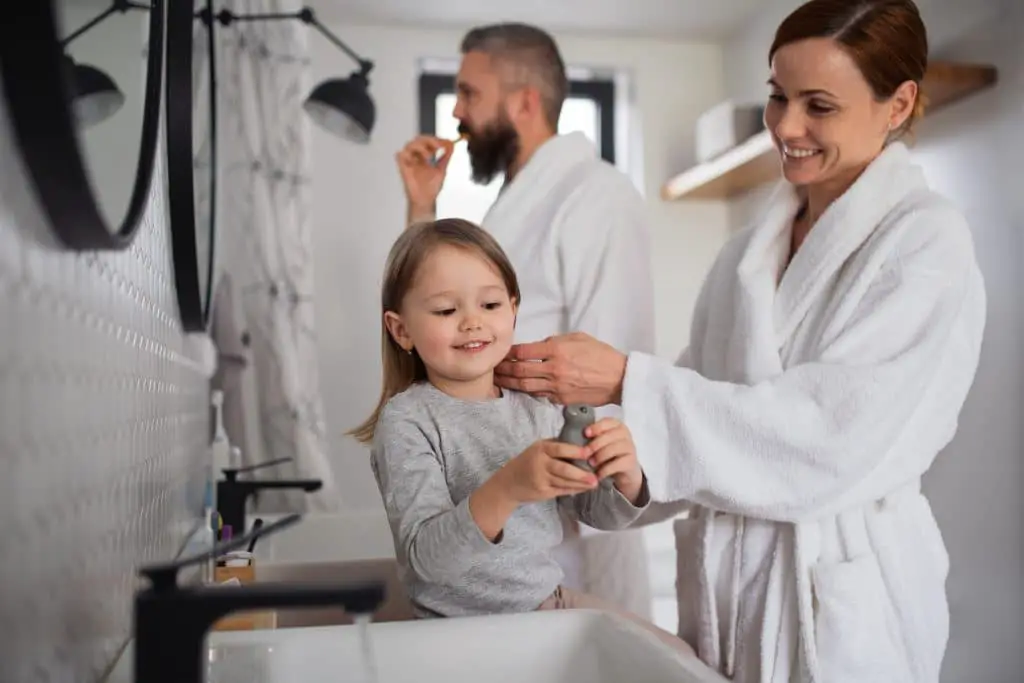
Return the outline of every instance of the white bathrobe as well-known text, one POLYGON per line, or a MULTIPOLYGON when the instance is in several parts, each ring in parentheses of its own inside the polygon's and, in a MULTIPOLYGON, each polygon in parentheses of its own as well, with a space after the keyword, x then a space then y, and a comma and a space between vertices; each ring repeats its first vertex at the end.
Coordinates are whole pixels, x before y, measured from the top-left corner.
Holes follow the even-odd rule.
MULTIPOLYGON (((505 249, 517 272, 522 296, 516 327, 515 342, 534 342, 556 334, 584 331, 623 351, 653 352, 655 343, 649 231, 646 203, 628 177, 600 158, 593 144, 580 132, 555 136, 540 146, 502 192, 481 223, 505 249)), ((640 615, 650 616, 651 601, 645 548, 641 529, 605 534, 583 528, 584 541, 564 545, 558 558, 567 574, 566 584, 594 593, 640 615)), ((602 412, 616 414, 618 409, 606 409, 602 412)))
POLYGON ((695 517, 678 523, 680 635, 696 645, 703 660, 739 682, 937 683, 947 639, 949 616, 945 592, 948 558, 940 532, 920 488, 920 478, 952 437, 977 366, 987 303, 968 226, 955 208, 930 191, 904 144, 894 142, 821 217, 787 268, 792 220, 800 204, 791 187, 781 183, 762 221, 726 244, 698 298, 689 346, 675 367, 643 353, 630 355, 624 387, 623 407, 656 501, 689 500, 695 504, 695 517))
POLYGON ((539 147, 512 181, 505 186, 481 223, 497 239, 516 268, 522 295, 515 336, 516 343, 539 341, 549 336, 576 331, 584 331, 624 351, 653 352, 655 341, 649 229, 646 203, 628 177, 598 156, 595 146, 580 132, 555 136, 539 147))

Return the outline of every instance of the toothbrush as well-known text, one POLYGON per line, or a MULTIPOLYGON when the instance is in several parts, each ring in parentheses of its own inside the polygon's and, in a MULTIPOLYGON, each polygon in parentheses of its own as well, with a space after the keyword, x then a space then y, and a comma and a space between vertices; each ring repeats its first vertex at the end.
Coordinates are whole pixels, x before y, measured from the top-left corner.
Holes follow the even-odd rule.
MULTIPOLYGON (((468 139, 468 133, 464 132, 460 132, 456 138, 450 139, 445 139, 445 141, 450 142, 453 148, 458 143, 468 139)), ((439 162, 443 155, 438 157, 435 152, 435 156, 431 157, 429 161, 431 165, 436 166, 439 162)), ((444 150, 437 150, 440 152, 444 150)))

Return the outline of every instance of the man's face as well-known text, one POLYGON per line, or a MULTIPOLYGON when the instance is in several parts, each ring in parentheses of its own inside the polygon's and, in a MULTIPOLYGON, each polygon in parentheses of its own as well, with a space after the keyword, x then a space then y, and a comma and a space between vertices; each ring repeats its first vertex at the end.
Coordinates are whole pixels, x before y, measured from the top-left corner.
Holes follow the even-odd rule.
POLYGON ((500 76, 489 55, 479 52, 470 52, 464 55, 456 80, 456 102, 453 115, 459 122, 459 132, 467 134, 467 148, 471 164, 473 181, 486 185, 500 173, 505 173, 517 155, 519 147, 519 136, 509 116, 506 102, 507 94, 503 88, 500 76))

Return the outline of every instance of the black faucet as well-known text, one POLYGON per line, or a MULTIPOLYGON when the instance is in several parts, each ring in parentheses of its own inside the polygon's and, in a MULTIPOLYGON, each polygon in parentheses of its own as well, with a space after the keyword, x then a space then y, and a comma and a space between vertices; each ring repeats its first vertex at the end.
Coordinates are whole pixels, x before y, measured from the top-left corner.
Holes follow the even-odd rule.
POLYGON ((297 489, 308 492, 318 491, 324 485, 321 479, 275 480, 237 479, 237 474, 246 473, 290 461, 292 458, 282 458, 243 467, 222 469, 225 479, 217 481, 217 510, 224 525, 230 525, 234 534, 245 534, 246 506, 249 496, 260 490, 271 489, 297 489))
POLYGON ((302 515, 294 514, 218 545, 210 551, 165 563, 141 568, 139 572, 149 580, 150 586, 136 593, 134 604, 134 680, 140 683, 204 683, 206 661, 203 650, 207 631, 219 619, 234 612, 260 609, 340 606, 352 614, 370 615, 380 607, 385 597, 385 584, 379 580, 349 585, 309 585, 282 583, 256 583, 233 587, 221 587, 213 585, 178 586, 177 576, 180 569, 208 561, 226 552, 246 546, 252 539, 296 523, 302 515))

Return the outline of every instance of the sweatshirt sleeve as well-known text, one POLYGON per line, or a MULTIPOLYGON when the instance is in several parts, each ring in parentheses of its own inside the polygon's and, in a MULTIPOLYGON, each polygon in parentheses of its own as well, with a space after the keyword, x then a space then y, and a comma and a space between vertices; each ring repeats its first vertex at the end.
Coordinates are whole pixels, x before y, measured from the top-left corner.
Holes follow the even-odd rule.
POLYGON ((585 524, 598 530, 618 530, 628 527, 636 521, 647 511, 650 504, 650 493, 645 476, 637 504, 633 504, 615 488, 610 479, 603 480, 594 490, 561 499, 570 505, 574 514, 585 524))
POLYGON ((414 420, 386 409, 380 417, 371 451, 371 463, 390 525, 399 562, 403 562, 424 581, 447 584, 458 583, 466 567, 473 565, 476 559, 498 551, 501 546, 501 536, 493 543, 485 537, 471 516, 467 498, 456 504, 452 501, 441 463, 422 427, 414 420))

